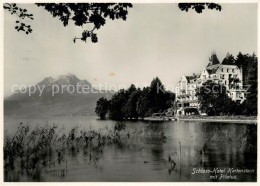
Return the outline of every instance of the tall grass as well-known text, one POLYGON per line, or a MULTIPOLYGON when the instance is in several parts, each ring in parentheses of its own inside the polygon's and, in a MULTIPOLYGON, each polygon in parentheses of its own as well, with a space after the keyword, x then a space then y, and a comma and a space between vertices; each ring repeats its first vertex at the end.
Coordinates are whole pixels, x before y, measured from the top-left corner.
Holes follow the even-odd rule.
POLYGON ((20 124, 16 132, 12 137, 6 135, 4 142, 4 168, 6 175, 10 170, 22 171, 26 171, 28 175, 33 175, 42 171, 49 172, 57 172, 61 175, 65 176, 67 169, 67 159, 64 157, 75 156, 80 153, 87 157, 90 163, 92 163, 96 166, 98 162, 103 156, 105 147, 109 145, 116 144, 121 145, 128 142, 136 137, 155 138, 157 141, 166 142, 166 137, 163 132, 163 127, 157 125, 157 127, 153 124, 149 124, 143 129, 131 131, 127 129, 125 124, 119 122, 112 128, 107 128, 98 131, 91 129, 81 129, 77 127, 72 128, 69 132, 65 132, 61 129, 58 129, 56 125, 51 125, 43 127, 30 128, 28 125, 20 124))

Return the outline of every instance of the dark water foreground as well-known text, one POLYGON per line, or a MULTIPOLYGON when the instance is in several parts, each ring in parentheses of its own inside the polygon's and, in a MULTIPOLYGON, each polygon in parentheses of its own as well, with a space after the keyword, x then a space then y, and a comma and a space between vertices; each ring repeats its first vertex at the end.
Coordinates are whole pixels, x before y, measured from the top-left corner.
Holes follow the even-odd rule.
MULTIPOLYGON (((30 147, 25 145, 28 141, 24 141, 23 145, 26 149, 21 157, 17 157, 11 166, 9 157, 5 157, 5 165, 4 178, 6 182, 15 181, 64 181, 68 182, 87 181, 133 181, 183 182, 200 181, 221 181, 228 182, 233 181, 237 182, 244 181, 249 182, 256 181, 257 173, 257 125, 229 123, 191 122, 181 121, 158 123, 150 123, 138 121, 134 122, 127 121, 120 124, 118 129, 115 121, 105 121, 97 120, 93 117, 64 117, 62 118, 28 119, 17 119, 5 118, 5 138, 9 137, 11 142, 18 126, 21 121, 23 126, 29 126, 29 131, 25 138, 29 139, 30 132, 37 128, 39 133, 45 129, 50 129, 53 123, 57 124, 56 132, 50 141, 50 149, 47 145, 39 148, 34 151, 32 150, 36 142, 30 142, 30 147), (28 156, 27 152, 32 152, 30 160, 25 163, 28 156), (34 158, 39 155, 41 158, 34 158), (42 158, 45 153, 46 157, 42 158), (71 129, 75 129, 73 133, 71 129)), ((6 152, 11 153, 11 147, 6 152)))

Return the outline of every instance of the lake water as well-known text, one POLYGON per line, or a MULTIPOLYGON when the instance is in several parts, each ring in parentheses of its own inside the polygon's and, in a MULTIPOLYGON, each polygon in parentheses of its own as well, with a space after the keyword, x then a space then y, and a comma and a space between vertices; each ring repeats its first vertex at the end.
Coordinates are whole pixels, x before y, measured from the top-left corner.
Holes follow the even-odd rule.
MULTIPOLYGON (((32 177, 15 171, 9 171, 5 176, 5 181, 40 181, 59 182, 68 181, 76 182, 80 181, 89 182, 89 181, 100 182, 121 181, 119 182, 136 181, 180 182, 199 181, 256 181, 257 150, 256 125, 229 123, 169 121, 171 122, 160 122, 155 124, 162 126, 163 133, 166 137, 166 141, 159 141, 143 137, 131 139, 121 145, 110 145, 105 148, 103 157, 93 166, 81 152, 76 155, 67 154, 68 166, 67 171, 65 175, 59 175, 43 172, 38 177, 32 177), (169 156, 176 164, 174 168, 169 163, 169 156), (233 168, 238 171, 231 173, 228 171, 233 168), (211 173, 202 173, 206 171, 210 169, 211 173), (246 173, 241 173, 246 170, 246 173)), ((90 116, 84 117, 65 117, 39 118, 22 119, 4 118, 5 128, 5 135, 10 135, 14 134, 20 122, 28 125, 32 128, 46 125, 55 124, 63 128, 68 131, 74 127, 99 130, 104 130, 108 128, 113 128, 116 122, 109 120, 98 120, 96 117, 90 116)), ((140 130, 146 127, 150 123, 141 121, 125 121, 126 126, 126 130, 131 131, 140 130)))

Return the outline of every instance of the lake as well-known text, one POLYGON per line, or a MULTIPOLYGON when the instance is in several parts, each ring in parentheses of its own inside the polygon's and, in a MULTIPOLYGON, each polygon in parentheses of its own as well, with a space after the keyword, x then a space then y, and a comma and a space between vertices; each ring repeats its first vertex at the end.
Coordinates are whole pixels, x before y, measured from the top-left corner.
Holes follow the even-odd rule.
MULTIPOLYGON (((149 136, 144 133, 132 135, 120 145, 114 144, 107 146, 104 150, 103 155, 97 163, 90 163, 89 158, 84 155, 81 151, 75 155, 67 153, 66 158, 68 162, 65 175, 59 175, 43 171, 38 176, 34 177, 15 170, 5 172, 5 181, 11 181, 72 182, 109 182, 113 181, 118 182, 172 182, 217 181, 256 181, 257 173, 257 138, 256 136, 257 126, 248 124, 207 122, 170 121, 168 122, 158 122, 152 124, 160 127, 161 133, 165 136, 165 140, 157 140, 153 136, 149 136), (169 157, 177 165, 173 166, 169 161, 169 157)), ((20 122, 33 128, 37 126, 45 126, 55 124, 66 131, 68 131, 75 127, 86 129, 91 129, 99 131, 106 130, 115 126, 116 122, 109 120, 98 120, 95 116, 75 117, 28 118, 4 118, 5 135, 14 135, 20 122)), ((128 132, 142 131, 149 125, 149 122, 137 121, 123 121, 128 132)))

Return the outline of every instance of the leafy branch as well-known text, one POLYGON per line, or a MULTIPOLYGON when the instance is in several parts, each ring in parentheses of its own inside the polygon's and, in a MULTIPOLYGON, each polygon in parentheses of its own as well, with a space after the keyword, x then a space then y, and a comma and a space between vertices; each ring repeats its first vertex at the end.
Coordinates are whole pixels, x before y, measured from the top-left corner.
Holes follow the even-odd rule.
POLYGON ((16 20, 16 24, 15 28, 19 33, 19 31, 23 31, 27 34, 31 33, 33 31, 30 25, 25 24, 24 21, 25 19, 29 19, 33 20, 33 14, 31 14, 27 13, 27 9, 20 8, 14 3, 5 3, 3 6, 3 8, 11 13, 11 15, 16 15, 18 18, 18 20, 16 20))
MULTIPOLYGON (((107 23, 105 22, 109 19, 113 20, 117 19, 121 19, 126 21, 128 13, 128 9, 134 6, 130 3, 35 3, 39 7, 43 7, 47 11, 52 14, 53 17, 58 17, 65 27, 71 22, 76 26, 82 27, 88 25, 93 25, 92 29, 84 29, 81 35, 73 39, 74 44, 78 39, 86 43, 89 37, 93 43, 97 43, 98 39, 97 35, 94 31, 99 29, 107 23)), ((23 20, 28 19, 26 18, 33 20, 33 15, 28 13, 27 14, 27 9, 20 8, 14 3, 4 3, 4 9, 15 15, 20 19, 16 21, 15 29, 18 31, 24 31, 27 35, 33 31, 30 25, 26 25, 23 20)), ((189 9, 195 9, 196 13, 201 13, 206 8, 211 9, 215 9, 221 11, 222 7, 218 4, 212 3, 179 3, 178 6, 182 11, 188 12, 189 9)))
POLYGON ((211 10, 215 9, 219 11, 223 10, 222 9, 221 5, 214 3, 179 3, 178 6, 182 11, 184 11, 188 12, 190 10, 188 9, 193 9, 198 13, 202 13, 205 8, 211 9, 211 10))
POLYGON ((65 28, 71 20, 75 26, 79 26, 82 27, 88 24, 92 24, 93 28, 89 30, 85 28, 80 37, 76 37, 73 39, 74 43, 79 39, 80 40, 86 42, 88 38, 91 38, 91 41, 94 43, 98 42, 97 34, 93 32, 99 29, 106 24, 107 18, 112 20, 117 19, 123 19, 125 22, 127 17, 128 12, 128 8, 132 8, 132 4, 128 3, 66 3, 61 3, 57 4, 53 3, 37 3, 36 6, 42 7, 53 15, 53 17, 58 17, 63 24, 65 28))

